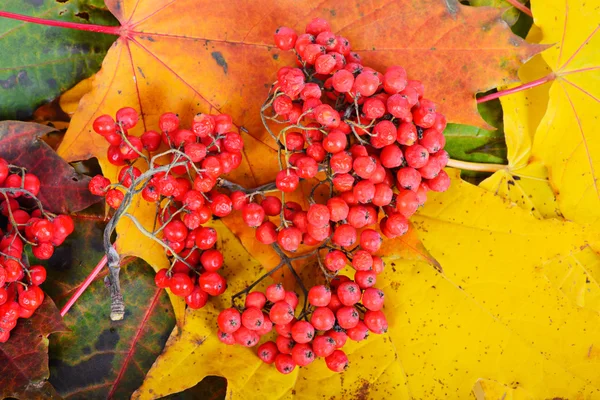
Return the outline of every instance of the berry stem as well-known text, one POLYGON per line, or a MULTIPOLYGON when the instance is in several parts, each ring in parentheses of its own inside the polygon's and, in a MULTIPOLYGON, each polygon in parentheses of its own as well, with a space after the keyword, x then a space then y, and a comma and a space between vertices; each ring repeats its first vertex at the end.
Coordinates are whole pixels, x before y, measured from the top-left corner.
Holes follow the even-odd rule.
POLYGON ((51 26, 100 33, 120 36, 122 32, 120 26, 106 26, 91 24, 75 23, 71 22, 50 20, 46 19, 23 15, 0 10, 0 17, 28 22, 47 26, 51 26))
POLYGON ((75 293, 71 296, 67 302, 62 308, 60 312, 61 317, 64 317, 66 314, 89 286, 95 279, 102 269, 106 266, 107 262, 107 257, 105 254, 104 256, 97 265, 86 278, 83 282, 77 289, 75 293))
POLYGON ((531 10, 517 0, 505 0, 509 3, 514 7, 516 8, 525 14, 531 17, 533 17, 531 10))
POLYGON ((494 172, 505 169, 509 166, 503 164, 479 163, 469 162, 451 159, 448 162, 447 166, 464 170, 483 172, 494 172))
POLYGON ((515 93, 539 86, 544 84, 555 79, 556 75, 552 73, 544 77, 509 89, 508 89, 489 94, 490 95, 483 96, 477 99, 477 104, 489 101, 497 98, 515 93))

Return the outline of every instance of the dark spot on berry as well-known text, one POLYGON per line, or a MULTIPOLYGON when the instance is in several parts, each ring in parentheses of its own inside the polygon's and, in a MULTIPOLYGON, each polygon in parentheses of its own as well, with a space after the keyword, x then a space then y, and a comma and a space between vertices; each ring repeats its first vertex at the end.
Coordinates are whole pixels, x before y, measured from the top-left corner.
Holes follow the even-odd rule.
POLYGON ((216 51, 211 53, 211 55, 218 65, 222 67, 225 74, 229 73, 228 72, 228 65, 224 57, 221 52, 216 51))

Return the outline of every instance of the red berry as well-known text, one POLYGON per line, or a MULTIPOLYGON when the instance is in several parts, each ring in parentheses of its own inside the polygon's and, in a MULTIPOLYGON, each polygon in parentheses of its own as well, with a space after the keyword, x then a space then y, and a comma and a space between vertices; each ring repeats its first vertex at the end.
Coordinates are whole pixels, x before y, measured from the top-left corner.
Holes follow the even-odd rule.
POLYGON ((268 364, 273 364, 279 352, 276 345, 273 341, 268 341, 259 346, 257 353, 259 358, 264 362, 268 364))
POLYGON ((341 303, 346 306, 351 306, 359 302, 362 292, 359 286, 355 282, 349 281, 341 284, 338 288, 336 293, 341 303))
POLYGON ((326 364, 329 369, 335 372, 342 372, 348 368, 349 364, 348 358, 344 352, 340 350, 335 350, 333 353, 325 358, 326 364))
POLYGON ((357 237, 357 233, 356 229, 352 226, 348 224, 342 224, 335 229, 332 241, 334 244, 343 247, 351 247, 356 241, 357 237))
POLYGON ((266 298, 270 301, 274 303, 285 299, 285 294, 286 292, 282 284, 278 283, 277 284, 273 284, 267 287, 266 290, 266 298))
POLYGON ((278 301, 273 304, 269 313, 270 320, 277 325, 284 325, 290 322, 294 317, 294 312, 292 307, 286 302, 282 300, 283 301, 278 301))
POLYGON ((338 250, 331 250, 326 256, 324 261, 326 268, 330 271, 335 272, 339 271, 345 267, 348 261, 346 255, 342 251, 338 250))
POLYGON ((220 330, 218 330, 217 335, 218 339, 223 343, 228 345, 232 345, 236 343, 235 337, 234 337, 232 333, 227 333, 223 332, 220 330))
POLYGON ((449 177, 447 173, 442 169, 435 178, 431 179, 426 182, 429 189, 436 192, 442 192, 446 191, 449 187, 451 182, 449 177))
POLYGON ((203 308, 206 304, 208 300, 208 294, 198 287, 194 287, 193 291, 185 298, 186 304, 192 309, 198 309, 203 308))
POLYGON ((292 351, 295 344, 295 343, 291 337, 291 327, 290 329, 290 335, 288 336, 278 336, 276 339, 276 344, 279 352, 285 354, 291 354, 292 351))
POLYGON ((262 243, 269 245, 276 242, 278 234, 277 233, 277 228, 273 222, 269 221, 265 221, 258 227, 255 233, 257 240, 262 243))
POLYGON ((370 331, 377 334, 381 334, 387 332, 388 328, 388 323, 386 318, 384 314, 381 310, 374 311, 370 311, 370 310, 365 313, 364 318, 364 322, 370 331))
POLYGON ((294 347, 291 355, 293 360, 296 365, 301 366, 306 366, 313 362, 315 358, 315 355, 310 345, 305 343, 297 343, 294 347))
POLYGON ((225 278, 220 275, 216 272, 203 272, 198 279, 198 281, 200 288, 212 296, 217 296, 223 293, 227 289, 227 284, 225 278))
POLYGON ((215 229, 207 227, 202 227, 197 230, 196 235, 196 245, 202 250, 208 250, 216 244, 217 238, 217 232, 215 229))
POLYGON ((288 193, 295 191, 298 186, 299 182, 299 178, 295 171, 289 168, 279 172, 276 177, 276 184, 277 188, 283 192, 288 193))
POLYGON ((293 252, 297 250, 302 240, 302 231, 296 227, 291 226, 283 229, 279 231, 277 239, 278 244, 285 250, 288 251, 293 252))
POLYGON ((182 273, 174 273, 169 282, 169 287, 175 296, 185 297, 191 294, 194 289, 193 283, 191 279, 188 274, 182 273))
POLYGON ((262 206, 255 203, 249 203, 243 208, 242 212, 242 216, 245 223, 250 227, 257 227, 261 225, 265 217, 265 212, 262 206))
POLYGON ((245 308, 254 307, 261 309, 265 306, 267 300, 265 295, 261 292, 255 291, 257 292, 251 292, 246 296, 245 303, 245 308))
POLYGON ((103 136, 116 132, 116 124, 113 118, 109 115, 101 115, 95 119, 92 126, 94 131, 99 134, 103 136))
POLYGON ((296 365, 291 356, 287 354, 278 354, 275 359, 275 365, 278 371, 283 374, 289 374, 295 369, 296 365))
POLYGON ((336 313, 337 321, 340 326, 345 329, 349 329, 355 327, 358 323, 360 319, 360 316, 358 312, 355 307, 349 306, 344 306, 337 310, 336 313))
POLYGON ((312 325, 316 329, 321 331, 325 331, 333 328, 335 324, 336 319, 333 310, 327 307, 317 307, 313 312, 310 320, 312 325))
POLYGON ((308 296, 308 300, 311 305, 318 307, 326 307, 329 303, 331 299, 331 290, 327 286, 323 285, 313 286, 309 291, 308 296))
POLYGON ((384 302, 384 294, 381 290, 376 288, 371 287, 364 290, 362 297, 362 303, 367 309, 372 311, 376 311, 380 310, 383 306, 384 302))
POLYGON ((233 308, 229 308, 224 310, 218 315, 217 322, 219 329, 223 332, 228 333, 232 333, 239 329, 241 325, 241 315, 237 309, 233 308))
POLYGON ((242 325, 251 330, 257 330, 261 328, 264 322, 263 312, 259 308, 253 307, 249 307, 243 312, 241 317, 242 325))
POLYGON ((237 343, 245 347, 252 347, 256 345, 260 339, 259 335, 256 332, 249 329, 244 326, 242 326, 234 332, 233 331, 233 336, 236 342, 237 343))

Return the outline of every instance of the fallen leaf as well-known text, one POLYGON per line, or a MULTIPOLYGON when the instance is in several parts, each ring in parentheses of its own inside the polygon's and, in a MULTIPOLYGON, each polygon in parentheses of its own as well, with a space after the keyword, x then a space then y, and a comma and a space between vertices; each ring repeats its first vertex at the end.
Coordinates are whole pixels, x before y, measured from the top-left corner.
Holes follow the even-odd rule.
MULTIPOLYGON (((413 221, 431 254, 445 270, 443 275, 424 262, 399 259, 393 253, 386 257, 386 269, 378 282, 386 296, 385 311, 391 327, 386 335, 372 335, 366 341, 349 345, 350 370, 342 374, 329 372, 321 359, 284 377, 257 358, 253 350, 222 345, 215 336, 217 311, 228 306, 228 296, 246 286, 261 273, 261 266, 247 254, 233 235, 217 225, 220 236, 229 250, 225 255, 230 289, 202 310, 188 312, 183 330, 175 330, 134 399, 153 399, 191 387, 208 375, 225 376, 228 380, 228 398, 261 399, 266 397, 298 399, 327 398, 469 398, 481 378, 512 385, 518 381, 519 393, 531 393, 533 398, 591 398, 600 395, 600 379, 596 373, 599 357, 590 357, 590 345, 600 342, 600 317, 597 311, 578 307, 552 286, 546 277, 548 262, 558 257, 583 254, 581 248, 597 248, 597 234, 577 224, 554 220, 541 220, 482 189, 459 180, 457 172, 452 172, 453 183, 447 193, 434 195, 413 221)), ((562 266, 556 264, 551 267, 556 273, 562 266)), ((585 293, 586 300, 596 300, 585 293)))
POLYGON ((533 1, 532 6, 536 24, 541 29, 543 36, 541 43, 554 45, 540 54, 556 76, 550 86, 547 110, 536 131, 531 155, 548 167, 550 183, 556 194, 561 213, 566 219, 584 223, 597 222, 600 217, 600 191, 598 184, 600 165, 600 141, 595 133, 600 115, 600 33, 600 10, 594 2, 580 2, 571 0, 533 1))
MULTIPOLYGON (((141 383, 155 359, 160 353, 175 324, 175 316, 166 291, 155 287, 153 270, 141 260, 130 260, 123 263, 120 275, 121 286, 126 304, 126 320, 114 322, 110 320, 110 297, 103 281, 108 272, 107 267, 103 270, 65 316, 64 322, 69 331, 51 335, 49 351, 50 382, 62 398, 128 398, 141 383)), ((67 301, 103 256, 102 235, 106 221, 101 213, 87 212, 74 216, 76 230, 55 252, 52 258, 45 263, 49 277, 42 287, 61 307, 67 301)))
POLYGON ((29 319, 19 319, 17 325, 12 331, 8 342, 0 344, 0 397, 5 398, 30 399, 56 399, 60 398, 48 380, 49 375, 48 364, 48 336, 52 333, 63 331, 67 329, 53 301, 47 295, 43 303, 29 319))
MULTIPOLYGON (((81 80, 93 74, 99 69, 103 58, 114 40, 111 36, 47 26, 0 18, 0 45, 3 51, 0 61, 0 119, 29 119, 40 104, 51 100, 81 80)), ((43 0, 3 0, 2 11, 24 14, 37 17, 69 22, 115 25, 117 21, 106 8, 101 0, 81 0, 65 1, 43 0)))
MULTIPOLYGON (((535 133, 547 109, 550 82, 527 90, 514 93, 500 98, 502 105, 504 117, 504 124, 508 154, 508 164, 506 169, 495 172, 492 176, 481 182, 480 186, 487 189, 529 211, 539 218, 562 217, 554 192, 549 182, 547 167, 538 160, 532 158, 531 153, 535 133)), ((519 69, 519 77, 524 82, 529 82, 543 77, 552 71, 540 55, 536 55, 519 69)), ((540 41, 537 29, 532 29, 527 39, 531 41, 540 41)), ((511 85, 506 88, 515 87, 511 85)))
POLYGON ((88 189, 89 177, 78 173, 66 162, 53 151, 41 138, 55 129, 39 124, 15 121, 0 121, 0 156, 12 164, 27 168, 28 172, 35 174, 40 179, 41 185, 38 197, 42 204, 52 212, 61 213, 75 212, 84 209, 102 199, 92 195, 88 189))

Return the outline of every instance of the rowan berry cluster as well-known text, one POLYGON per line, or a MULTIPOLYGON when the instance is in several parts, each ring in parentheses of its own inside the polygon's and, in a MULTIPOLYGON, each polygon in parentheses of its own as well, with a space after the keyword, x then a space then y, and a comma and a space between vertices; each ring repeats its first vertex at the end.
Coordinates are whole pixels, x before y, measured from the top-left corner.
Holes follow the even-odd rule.
POLYGON ((9 164, 6 160, 0 158, 0 344, 9 340, 11 330, 16 326, 18 318, 30 318, 44 300, 44 293, 39 286, 46 280, 46 269, 40 265, 30 265, 26 253, 26 246, 30 245, 33 255, 40 260, 49 259, 54 252, 54 247, 61 245, 74 229, 73 220, 67 215, 56 215, 46 212, 37 198, 40 188, 40 181, 37 176, 28 172, 23 168, 9 164))
POLYGON ((214 248, 217 242, 217 233, 213 228, 202 226, 214 217, 228 216, 233 210, 233 200, 227 195, 216 190, 219 177, 238 167, 241 163, 243 143, 241 135, 235 132, 231 117, 225 114, 215 115, 199 114, 194 117, 190 129, 182 128, 178 115, 166 112, 160 116, 158 126, 160 132, 150 130, 137 137, 128 133, 137 123, 139 116, 135 109, 126 106, 117 111, 115 120, 109 115, 101 115, 93 122, 93 129, 110 143, 107 155, 110 163, 122 167, 118 175, 118 182, 112 183, 101 175, 94 177, 88 186, 92 193, 106 198, 107 204, 116 210, 117 219, 123 215, 133 220, 139 230, 147 236, 159 241, 172 261, 170 267, 160 270, 155 277, 156 286, 163 288, 168 288, 176 295, 184 298, 189 307, 197 309, 205 305, 209 296, 216 296, 226 291, 226 280, 217 272, 223 264, 223 257, 220 251, 214 248), (147 231, 133 215, 125 213, 132 196, 139 193, 148 202, 157 204, 157 209, 154 230, 147 231))
POLYGON ((282 67, 261 111, 265 127, 278 145, 280 170, 274 185, 281 196, 261 194, 250 198, 241 191, 232 193, 235 208, 240 208, 246 225, 256 228, 256 239, 262 243, 272 245, 282 256, 282 263, 292 270, 307 299, 303 308, 297 313, 298 297, 276 285, 268 287, 266 293, 246 291, 245 307, 233 307, 222 312, 219 318, 219 337, 224 343, 252 347, 274 327, 278 337, 259 346, 258 355, 264 362, 273 363, 281 373, 289 373, 297 366, 307 366, 317 357, 323 357, 331 370, 339 372, 347 368, 348 360, 342 348, 347 338, 357 341, 365 339, 370 332, 380 334, 387 331, 387 321, 383 311, 384 293, 373 286, 384 267, 383 260, 376 255, 385 237, 391 239, 405 234, 409 228, 408 220, 426 200, 428 191, 446 191, 451 181, 443 169, 448 161, 443 132, 446 126, 445 117, 436 111, 436 105, 424 97, 424 88, 420 81, 408 80, 406 71, 400 66, 391 66, 383 73, 362 64, 360 56, 352 51, 348 39, 333 34, 327 21, 316 18, 308 24, 304 34, 298 35, 292 28, 280 27, 275 34, 275 43, 280 50, 292 50, 297 57, 298 67, 282 67), (309 254, 315 255, 327 283, 306 289, 290 264, 301 257, 290 257, 282 251, 295 252, 303 245, 318 247, 309 254), (297 203, 285 200, 285 194, 296 191, 303 180, 316 182, 312 188, 307 210, 297 203), (315 197, 324 186, 329 189, 320 200, 315 197), (277 133, 272 127, 274 122, 285 125, 277 133))

